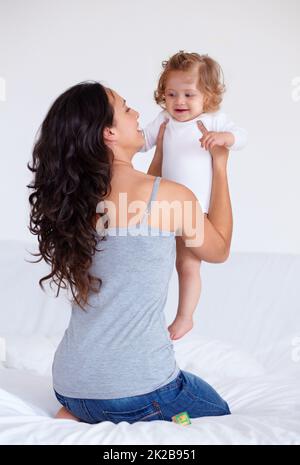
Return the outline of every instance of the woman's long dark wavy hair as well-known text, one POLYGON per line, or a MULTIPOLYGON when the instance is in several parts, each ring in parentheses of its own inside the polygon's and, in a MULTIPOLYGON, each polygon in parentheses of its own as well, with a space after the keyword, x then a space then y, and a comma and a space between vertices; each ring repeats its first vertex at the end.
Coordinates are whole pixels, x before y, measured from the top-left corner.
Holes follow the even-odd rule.
POLYGON ((61 287, 65 289, 69 286, 76 303, 83 309, 88 300, 89 291, 98 292, 102 283, 101 278, 89 275, 89 271, 99 238, 96 234, 97 204, 103 200, 111 191, 112 163, 113 155, 110 149, 105 145, 103 137, 103 128, 112 126, 114 113, 104 86, 94 81, 85 81, 68 89, 54 101, 40 128, 33 149, 32 166, 28 163, 27 168, 34 173, 34 180, 27 187, 34 190, 29 196, 30 210, 30 223, 28 227, 31 233, 38 236, 39 248, 40 253, 31 255, 42 256, 36 263, 44 259, 51 267, 51 273, 39 280, 39 285, 44 290, 42 282, 49 279, 58 286, 57 298, 61 287), (97 280, 98 289, 93 286, 97 280))

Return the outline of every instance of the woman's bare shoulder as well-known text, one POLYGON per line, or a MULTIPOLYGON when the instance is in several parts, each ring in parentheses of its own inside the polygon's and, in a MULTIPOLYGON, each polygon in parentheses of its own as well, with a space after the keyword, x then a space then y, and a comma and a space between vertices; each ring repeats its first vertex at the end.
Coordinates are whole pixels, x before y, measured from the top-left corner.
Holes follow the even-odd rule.
MULTIPOLYGON (((197 224, 197 220, 201 215, 201 207, 194 193, 189 188, 182 184, 162 177, 160 187, 157 197, 158 204, 157 207, 162 213, 163 221, 168 220, 170 221, 170 230, 175 231, 184 231, 179 234, 184 234, 190 224, 197 224)), ((163 229, 167 229, 165 226, 163 229)))
MULTIPOLYGON (((134 198, 147 199, 153 187, 156 176, 152 175, 136 170, 135 171, 133 176, 131 172, 131 177, 127 176, 124 170, 121 175, 115 177, 112 190, 114 194, 121 192, 128 192, 129 198, 134 198)), ((156 200, 161 201, 166 201, 171 202, 176 200, 178 201, 195 200, 195 196, 191 190, 184 185, 168 179, 161 176, 159 188, 157 193, 156 200)), ((114 195, 110 196, 114 198, 114 195)))
POLYGON ((166 178, 161 178, 160 185, 160 191, 157 200, 165 200, 171 202, 175 200, 184 201, 191 200, 195 200, 195 195, 189 188, 182 184, 174 181, 172 181, 166 178))

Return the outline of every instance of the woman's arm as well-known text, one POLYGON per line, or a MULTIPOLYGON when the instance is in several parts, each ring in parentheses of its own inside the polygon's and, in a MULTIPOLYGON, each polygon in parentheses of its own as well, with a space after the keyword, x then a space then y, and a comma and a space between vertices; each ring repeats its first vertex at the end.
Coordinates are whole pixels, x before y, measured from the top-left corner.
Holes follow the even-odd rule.
POLYGON ((154 156, 150 165, 147 172, 148 175, 159 176, 161 177, 162 167, 162 157, 159 151, 156 149, 154 156))
POLYGON ((162 148, 163 142, 163 137, 166 125, 167 124, 169 120, 165 120, 160 126, 159 132, 158 133, 156 145, 156 149, 154 155, 154 156, 148 170, 147 174, 155 176, 162 176, 162 168, 163 152, 162 148))
MULTIPOLYGON (((231 203, 227 175, 227 160, 213 157, 213 170, 212 187, 210 204, 208 214, 208 219, 222 238, 224 242, 226 259, 228 257, 230 250, 233 226, 233 220, 231 203)), ((223 148, 217 147, 222 152, 227 152, 219 155, 224 155, 228 157, 228 150, 223 148)))
MULTIPOLYGON (((215 146, 211 151, 213 171, 211 197, 209 210, 207 218, 203 214, 199 202, 193 192, 184 186, 177 187, 179 197, 181 201, 181 206, 184 206, 184 202, 189 202, 193 213, 183 215, 180 227, 185 244, 194 255, 198 258, 207 262, 218 263, 224 262, 228 258, 231 244, 233 224, 232 211, 228 184, 227 175, 227 164, 229 152, 225 147, 215 146), (201 239, 203 241, 200 246, 201 239)), ((204 137, 207 129, 200 122, 198 125, 204 137)))

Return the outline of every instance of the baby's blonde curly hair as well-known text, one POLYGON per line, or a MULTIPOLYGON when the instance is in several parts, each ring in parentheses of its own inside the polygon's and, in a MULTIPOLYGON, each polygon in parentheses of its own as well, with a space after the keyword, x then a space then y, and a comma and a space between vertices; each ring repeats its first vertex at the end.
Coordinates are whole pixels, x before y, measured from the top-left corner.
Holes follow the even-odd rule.
POLYGON ((165 110, 165 90, 168 77, 171 71, 189 71, 196 68, 198 72, 198 88, 204 95, 203 112, 213 112, 218 111, 226 88, 223 81, 223 71, 219 64, 213 59, 207 55, 200 55, 197 53, 188 53, 181 50, 166 61, 162 61, 163 70, 159 79, 157 88, 154 93, 154 100, 165 110))

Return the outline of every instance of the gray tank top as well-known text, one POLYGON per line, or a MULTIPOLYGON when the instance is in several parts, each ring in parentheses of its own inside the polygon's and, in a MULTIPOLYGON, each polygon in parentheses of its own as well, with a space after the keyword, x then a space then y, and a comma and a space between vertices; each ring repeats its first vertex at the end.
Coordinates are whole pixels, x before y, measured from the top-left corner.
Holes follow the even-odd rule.
POLYGON ((99 293, 90 295, 89 304, 84 311, 73 302, 70 321, 62 339, 56 350, 52 366, 53 386, 58 393, 65 396, 87 399, 112 399, 147 394, 167 384, 176 378, 180 370, 175 358, 174 347, 167 328, 164 311, 168 291, 169 281, 173 271, 176 249, 175 233, 150 226, 147 218, 151 208, 151 202, 155 200, 161 177, 156 177, 151 196, 141 223, 135 226, 108 228, 104 241, 99 239, 97 248, 102 250, 94 254, 90 272, 103 280, 99 293))

